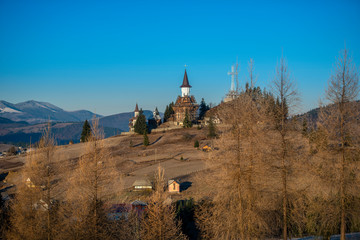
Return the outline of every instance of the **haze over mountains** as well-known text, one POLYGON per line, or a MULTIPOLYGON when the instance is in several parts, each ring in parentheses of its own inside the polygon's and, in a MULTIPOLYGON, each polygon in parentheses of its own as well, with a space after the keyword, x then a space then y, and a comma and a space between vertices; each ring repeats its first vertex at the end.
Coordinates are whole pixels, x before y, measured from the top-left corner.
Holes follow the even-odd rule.
MULTIPOLYGON (((71 140, 75 142, 79 141, 82 129, 83 122, 86 120, 91 120, 95 114, 90 111, 85 110, 73 111, 67 111, 47 102, 41 102, 33 100, 15 104, 1 100, 0 103, 0 143, 24 143, 35 142, 39 140, 45 127, 50 119, 52 131, 58 144, 66 144, 71 140)), ((104 131, 105 137, 113 136, 129 130, 128 126, 129 120, 133 115, 133 112, 125 112, 104 117, 100 115, 96 115, 99 119, 99 123, 104 131)), ((144 115, 148 118, 152 117, 152 111, 144 110, 144 115)))

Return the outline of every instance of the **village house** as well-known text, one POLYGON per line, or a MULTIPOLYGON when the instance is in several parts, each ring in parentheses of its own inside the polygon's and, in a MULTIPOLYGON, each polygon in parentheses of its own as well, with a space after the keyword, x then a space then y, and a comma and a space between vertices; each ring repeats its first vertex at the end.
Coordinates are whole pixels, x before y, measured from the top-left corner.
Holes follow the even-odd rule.
POLYGON ((132 187, 133 185, 133 190, 136 191, 152 191, 152 185, 150 181, 148 180, 137 180, 133 183, 132 187))
POLYGON ((127 203, 113 204, 109 207, 105 207, 107 208, 107 218, 110 220, 119 220, 123 219, 128 220, 128 217, 131 212, 135 212, 139 215, 146 211, 147 203, 144 202, 139 200, 135 200, 129 204, 127 203))
POLYGON ((168 191, 171 193, 180 193, 180 183, 178 181, 174 180, 169 180, 168 183, 168 191))
POLYGON ((132 209, 132 210, 137 212, 139 214, 146 210, 147 205, 148 204, 144 202, 139 200, 136 200, 131 203, 132 209))

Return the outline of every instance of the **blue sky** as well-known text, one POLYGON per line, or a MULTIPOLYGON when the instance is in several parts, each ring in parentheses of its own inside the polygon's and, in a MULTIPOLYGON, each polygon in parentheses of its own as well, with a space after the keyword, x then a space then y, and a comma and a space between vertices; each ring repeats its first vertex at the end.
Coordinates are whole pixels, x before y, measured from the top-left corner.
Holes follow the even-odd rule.
POLYGON ((176 100, 184 73, 184 64, 188 65, 187 70, 190 83, 193 87, 191 91, 199 103, 202 97, 206 102, 219 103, 230 87, 230 78, 227 73, 238 56, 240 65, 239 84, 244 86, 247 76, 247 62, 253 57, 259 86, 268 88, 275 73, 275 68, 283 50, 293 77, 296 81, 302 100, 300 111, 306 111, 316 107, 323 94, 336 59, 345 42, 353 56, 356 66, 360 67, 360 1, 175 1, 32 1, 0 0, 0 99, 15 103, 33 99, 52 103, 66 110, 86 109, 100 114, 107 115, 133 110, 136 102, 144 109, 154 109, 156 105, 161 112, 169 102, 176 100))

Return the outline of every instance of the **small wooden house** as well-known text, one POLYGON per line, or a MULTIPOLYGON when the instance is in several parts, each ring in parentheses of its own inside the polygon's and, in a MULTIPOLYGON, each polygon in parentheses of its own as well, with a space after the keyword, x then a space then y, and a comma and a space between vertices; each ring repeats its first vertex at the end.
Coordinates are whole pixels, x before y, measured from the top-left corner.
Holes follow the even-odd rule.
POLYGON ((136 180, 133 184, 133 189, 136 191, 141 191, 145 190, 148 191, 152 191, 152 185, 150 181, 148 180, 136 180))
POLYGON ((138 200, 134 200, 136 201, 131 202, 132 208, 132 210, 136 210, 139 214, 140 213, 146 210, 147 204, 148 203, 138 200))
POLYGON ((180 191, 180 183, 178 181, 174 180, 169 180, 168 183, 168 191, 172 193, 179 193, 180 191))

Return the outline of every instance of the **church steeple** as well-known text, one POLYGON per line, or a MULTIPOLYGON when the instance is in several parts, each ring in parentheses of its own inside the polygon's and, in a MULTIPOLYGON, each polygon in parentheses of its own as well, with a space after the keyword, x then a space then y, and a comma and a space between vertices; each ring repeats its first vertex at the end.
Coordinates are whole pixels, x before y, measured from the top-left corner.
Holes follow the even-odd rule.
POLYGON ((136 102, 136 106, 134 111, 134 115, 136 118, 139 114, 138 104, 136 102))
POLYGON ((191 84, 190 86, 189 83, 187 75, 186 68, 185 71, 182 86, 181 84, 180 88, 187 87, 191 88, 191 84))
POLYGON ((187 96, 189 96, 190 92, 191 85, 189 83, 187 75, 186 68, 185 71, 182 85, 180 86, 182 94, 182 97, 187 96))

